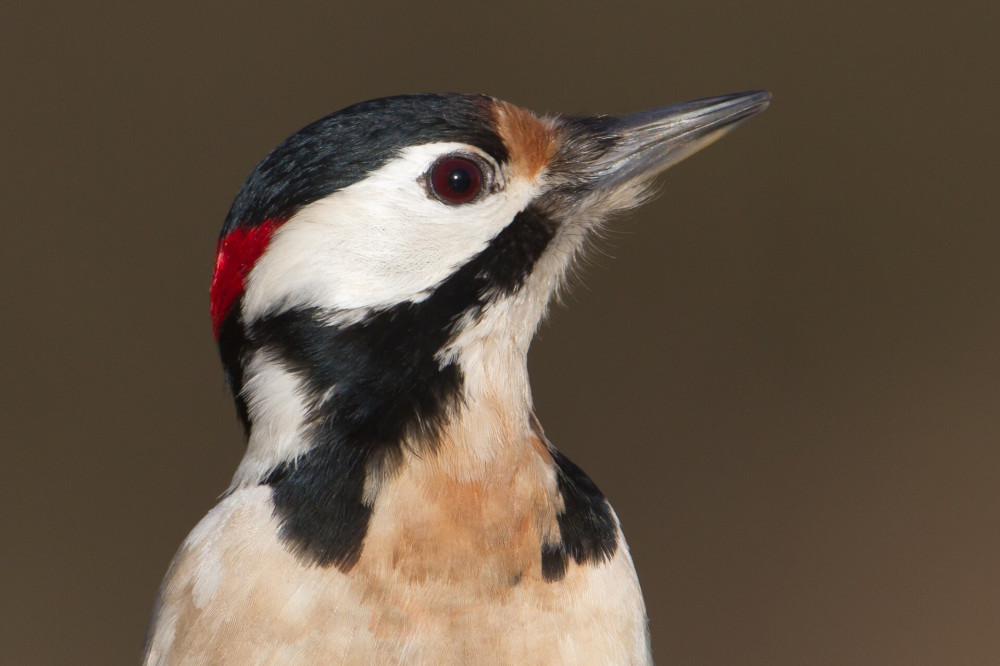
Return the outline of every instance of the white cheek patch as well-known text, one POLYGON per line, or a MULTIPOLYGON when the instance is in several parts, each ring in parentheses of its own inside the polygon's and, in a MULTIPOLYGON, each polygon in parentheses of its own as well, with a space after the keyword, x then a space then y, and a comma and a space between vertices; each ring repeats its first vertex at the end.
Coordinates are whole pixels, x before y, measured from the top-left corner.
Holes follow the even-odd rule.
POLYGON ((436 159, 451 152, 482 152, 461 143, 438 143, 404 148, 397 157, 361 180, 301 209, 276 231, 268 247, 248 277, 242 310, 247 321, 293 307, 315 307, 337 310, 387 307, 404 301, 420 301, 454 271, 481 251, 539 192, 540 184, 516 178, 471 204, 447 205, 430 196, 420 180, 436 159))

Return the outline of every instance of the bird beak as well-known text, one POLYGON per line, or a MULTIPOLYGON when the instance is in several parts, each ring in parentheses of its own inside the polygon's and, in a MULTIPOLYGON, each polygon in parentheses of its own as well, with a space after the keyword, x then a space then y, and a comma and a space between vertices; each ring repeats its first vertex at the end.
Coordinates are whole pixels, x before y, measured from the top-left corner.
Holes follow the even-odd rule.
POLYGON ((592 184, 596 189, 609 190, 628 183, 647 180, 720 138, 769 106, 771 94, 765 91, 752 91, 690 101, 618 117, 603 118, 602 134, 611 140, 608 146, 591 166, 592 184))

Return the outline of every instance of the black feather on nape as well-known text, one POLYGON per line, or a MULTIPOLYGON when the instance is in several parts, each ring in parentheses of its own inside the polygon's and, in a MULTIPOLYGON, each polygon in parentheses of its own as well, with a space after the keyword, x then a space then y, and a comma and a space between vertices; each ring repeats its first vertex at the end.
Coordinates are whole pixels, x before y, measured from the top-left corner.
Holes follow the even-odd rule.
POLYGON ((242 393, 244 378, 244 363, 243 354, 246 350, 246 334, 239 313, 242 297, 241 297, 220 325, 217 342, 224 371, 227 386, 234 397, 238 416, 243 427, 245 435, 249 436, 251 427, 246 400, 242 393))

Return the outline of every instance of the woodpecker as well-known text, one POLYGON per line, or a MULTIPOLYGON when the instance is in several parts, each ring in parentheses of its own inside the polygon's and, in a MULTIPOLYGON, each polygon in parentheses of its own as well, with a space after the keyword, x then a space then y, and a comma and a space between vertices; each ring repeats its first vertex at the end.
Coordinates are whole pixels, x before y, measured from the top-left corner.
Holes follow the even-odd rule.
POLYGON ((590 233, 612 217, 647 200, 654 176, 768 107, 770 93, 757 91, 703 99, 623 116, 546 117, 485 95, 417 93, 356 104, 310 124, 284 141, 253 170, 236 197, 221 233, 211 291, 211 318, 226 377, 247 435, 247 449, 227 492, 180 546, 160 589, 147 633, 145 664, 651 664, 645 605, 618 518, 594 482, 548 441, 534 413, 525 359, 532 337, 590 233))

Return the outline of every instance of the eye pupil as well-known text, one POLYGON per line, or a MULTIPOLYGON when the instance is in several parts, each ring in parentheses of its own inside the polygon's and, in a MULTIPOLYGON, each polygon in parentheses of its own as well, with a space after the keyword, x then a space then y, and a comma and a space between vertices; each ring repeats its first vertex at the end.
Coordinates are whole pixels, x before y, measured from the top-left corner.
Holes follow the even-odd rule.
POLYGON ((477 163, 469 159, 455 156, 442 159, 432 167, 430 175, 430 184, 434 194, 441 200, 447 203, 458 204, 471 202, 480 194, 484 180, 481 168, 477 163))
POLYGON ((465 193, 472 185, 472 177, 468 170, 461 168, 452 170, 448 175, 448 187, 453 191, 459 193, 465 193))

